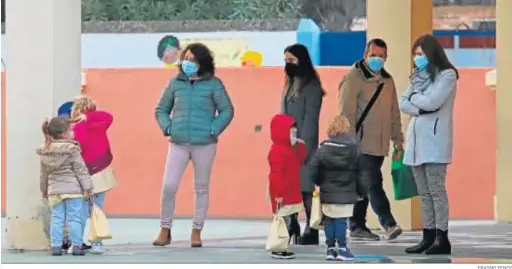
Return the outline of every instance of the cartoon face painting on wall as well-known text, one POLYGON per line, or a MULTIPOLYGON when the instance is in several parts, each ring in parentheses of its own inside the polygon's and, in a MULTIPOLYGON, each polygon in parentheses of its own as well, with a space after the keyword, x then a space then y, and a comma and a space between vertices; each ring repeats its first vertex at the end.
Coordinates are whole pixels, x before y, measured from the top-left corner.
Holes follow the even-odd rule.
POLYGON ((261 53, 257 51, 249 50, 247 51, 246 51, 244 55, 240 58, 242 67, 261 67, 263 59, 263 57, 261 53))
POLYGON ((172 67, 176 66, 179 58, 180 49, 180 44, 179 39, 172 35, 165 36, 159 41, 157 49, 157 55, 160 60, 168 67, 172 67))

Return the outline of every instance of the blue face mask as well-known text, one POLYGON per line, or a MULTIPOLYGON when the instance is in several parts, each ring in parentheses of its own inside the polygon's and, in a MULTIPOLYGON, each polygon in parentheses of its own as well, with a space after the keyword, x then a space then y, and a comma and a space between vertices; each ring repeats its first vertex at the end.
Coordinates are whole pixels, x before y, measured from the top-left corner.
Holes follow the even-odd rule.
POLYGON ((369 57, 367 61, 368 67, 374 72, 380 72, 384 65, 385 59, 381 57, 376 57, 369 57))
POLYGON ((416 68, 416 69, 421 70, 425 70, 429 63, 429 62, 428 58, 424 55, 417 55, 414 57, 414 61, 416 68))
POLYGON ((181 65, 181 67, 185 75, 186 75, 189 77, 196 75, 198 70, 198 67, 196 63, 188 60, 184 60, 181 65))

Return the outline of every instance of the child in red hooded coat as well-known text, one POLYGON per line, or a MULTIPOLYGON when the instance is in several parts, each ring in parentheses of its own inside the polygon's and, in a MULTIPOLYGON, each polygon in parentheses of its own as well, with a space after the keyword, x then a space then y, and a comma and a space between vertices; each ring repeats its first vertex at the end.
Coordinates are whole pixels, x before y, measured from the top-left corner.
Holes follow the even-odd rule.
MULTIPOLYGON (((300 236, 300 226, 298 222, 298 213, 304 209, 302 201, 300 174, 300 168, 304 163, 306 156, 306 149, 303 140, 297 138, 297 130, 294 119, 288 115, 280 114, 273 117, 271 124, 271 133, 272 145, 268 156, 268 160, 270 168, 269 181, 269 190, 272 206, 272 211, 278 215, 283 217, 286 223, 291 238, 294 238, 295 243, 298 236, 300 236)), ((272 252, 271 257, 278 259, 292 259, 296 256, 291 252, 286 251, 284 252, 272 252)))

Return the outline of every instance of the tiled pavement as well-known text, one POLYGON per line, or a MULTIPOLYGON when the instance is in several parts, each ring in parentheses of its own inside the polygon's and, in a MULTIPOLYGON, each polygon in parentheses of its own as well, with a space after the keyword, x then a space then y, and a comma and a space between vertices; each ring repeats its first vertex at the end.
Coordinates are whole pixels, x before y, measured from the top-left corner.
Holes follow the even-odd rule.
MULTIPOLYGON (((158 229, 158 221, 153 219, 111 219, 111 229, 114 233, 114 239, 108 242, 108 251, 103 256, 91 255, 83 257, 64 256, 60 257, 50 257, 47 253, 35 252, 14 253, 10 251, 2 251, 2 263, 274 263, 278 262, 289 263, 323 263, 324 246, 292 246, 291 250, 297 253, 297 259, 289 261, 280 261, 272 260, 264 250, 265 236, 268 230, 269 223, 264 221, 238 220, 209 220, 204 232, 204 247, 200 249, 193 249, 189 247, 190 220, 176 220, 173 232, 173 246, 162 248, 151 247, 151 242, 158 229)), ((450 235, 453 248, 453 255, 446 256, 405 255, 403 251, 405 247, 416 243, 420 236, 419 232, 406 232, 398 239, 392 242, 366 242, 350 241, 350 247, 357 256, 356 262, 361 263, 501 263, 512 264, 512 224, 496 224, 491 222, 471 221, 459 222, 451 222, 450 235)))

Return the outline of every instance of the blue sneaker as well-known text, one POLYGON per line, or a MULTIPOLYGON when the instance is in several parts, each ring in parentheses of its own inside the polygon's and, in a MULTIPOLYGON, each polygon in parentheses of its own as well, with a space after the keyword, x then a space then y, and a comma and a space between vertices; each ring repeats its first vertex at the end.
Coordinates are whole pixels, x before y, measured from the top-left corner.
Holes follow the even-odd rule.
POLYGON ((339 248, 338 251, 336 259, 338 260, 345 261, 351 261, 355 260, 355 257, 350 251, 347 247, 342 247, 344 248, 339 248))
POLYGON ((51 255, 54 256, 62 256, 62 251, 61 247, 51 247, 51 255))
POLYGON ((328 248, 327 251, 326 256, 326 260, 331 261, 335 260, 337 258, 338 254, 336 250, 336 248, 328 248))

